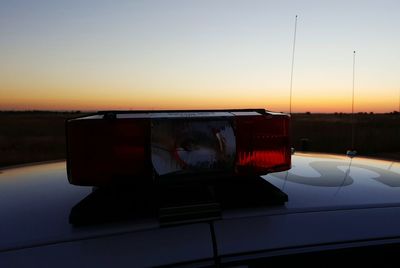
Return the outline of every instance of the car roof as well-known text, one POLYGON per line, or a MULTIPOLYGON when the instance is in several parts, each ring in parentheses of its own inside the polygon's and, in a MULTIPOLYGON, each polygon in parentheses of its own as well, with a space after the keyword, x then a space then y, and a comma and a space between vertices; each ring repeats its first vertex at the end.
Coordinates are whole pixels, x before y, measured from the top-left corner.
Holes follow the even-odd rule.
POLYGON ((158 220, 154 218, 137 219, 133 222, 115 222, 111 224, 102 224, 76 228, 69 223, 69 216, 73 207, 92 192, 92 187, 72 186, 67 180, 64 160, 62 162, 39 164, 1 170, 0 179, 0 266, 5 267, 19 265, 26 266, 30 258, 35 258, 31 261, 33 266, 49 266, 68 267, 76 265, 78 258, 81 266, 90 266, 96 263, 96 267, 107 267, 112 264, 133 263, 140 267, 161 265, 167 263, 182 262, 212 258, 213 253, 211 239, 209 235, 209 224, 201 223, 169 228, 159 228, 158 220), (86 250, 98 252, 89 259, 82 256, 86 250), (157 250, 154 246, 155 239, 160 246, 155 258, 150 258, 157 250), (113 258, 105 261, 103 257, 120 256, 117 262, 113 258), (99 249, 103 258, 102 262, 97 263, 99 256, 99 249), (187 246, 192 239, 197 243, 187 246), (176 228, 179 228, 179 236, 176 236, 176 228))
MULTIPOLYGON (((292 158, 292 170, 270 174, 262 177, 289 195, 287 203, 277 206, 240 208, 223 210, 220 219, 213 221, 220 253, 226 255, 255 251, 265 247, 276 248, 303 243, 324 243, 333 239, 333 235, 337 236, 339 231, 333 232, 332 225, 326 225, 330 233, 311 237, 303 237, 318 223, 338 220, 338 226, 345 228, 347 212, 353 210, 352 220, 360 225, 375 214, 385 218, 400 210, 400 164, 395 162, 356 157, 352 158, 336 155, 308 153, 296 153, 292 158), (289 238, 283 239, 274 232, 299 233, 298 239, 289 238), (265 240, 258 240, 265 236, 272 237, 266 246, 265 240), (309 225, 303 223, 313 221, 317 222, 309 225), (257 228, 262 234, 255 232, 257 228)), ((129 242, 131 247, 143 250, 143 266, 149 266, 212 258, 213 252, 208 223, 198 223, 162 228, 156 217, 145 217, 123 222, 116 222, 76 228, 70 224, 69 219, 72 208, 93 191, 92 187, 73 186, 68 183, 65 168, 65 162, 57 162, 2 169, 0 175, 0 238, 0 251, 11 255, 16 250, 33 250, 37 247, 52 245, 60 247, 70 247, 76 241, 98 240, 103 242, 112 237, 116 248, 129 242), (158 261, 149 257, 152 253, 152 241, 156 236, 163 241, 174 241, 174 246, 159 247, 159 254, 164 255, 158 261), (136 236, 137 241, 149 241, 148 247, 141 242, 135 246, 132 242, 136 236), (179 249, 186 250, 186 254, 178 254, 179 249), (197 241, 190 245, 190 241, 197 241)), ((390 227, 372 235, 396 236, 400 234, 395 226, 390 227)), ((348 238, 360 239, 360 234, 347 232, 348 238)), ((135 258, 135 262, 140 264, 140 259, 135 258)), ((400 224, 393 220, 392 224, 400 224)))
MULTIPOLYGON (((350 158, 344 155, 309 153, 296 153, 292 158, 292 168, 288 171, 272 173, 262 177, 280 189, 288 195, 288 202, 283 206, 274 208, 260 209, 255 209, 253 214, 260 213, 264 214, 273 213, 292 213, 298 211, 313 211, 339 209, 396 206, 400 203, 400 163, 392 161, 360 157, 350 158)), ((241 215, 249 215, 253 212, 245 213, 242 210, 238 212, 241 215)), ((233 215, 233 211, 225 212, 225 216, 233 215)))

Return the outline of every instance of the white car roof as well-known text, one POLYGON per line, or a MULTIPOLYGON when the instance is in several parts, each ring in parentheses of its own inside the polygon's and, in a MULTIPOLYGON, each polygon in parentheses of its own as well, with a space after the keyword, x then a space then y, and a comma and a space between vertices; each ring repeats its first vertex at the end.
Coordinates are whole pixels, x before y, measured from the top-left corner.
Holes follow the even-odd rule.
POLYGON ((344 156, 317 154, 297 154, 292 157, 293 168, 287 172, 274 173, 263 177, 288 195, 289 201, 282 205, 265 207, 233 208, 222 211, 221 218, 207 223, 196 223, 167 227, 161 227, 156 217, 139 218, 129 221, 77 227, 70 224, 69 219, 72 208, 92 192, 92 188, 69 185, 64 162, 48 163, 0 170, 0 264, 16 264, 22 255, 38 262, 56 263, 63 259, 62 266, 87 263, 108 264, 117 256, 122 263, 134 263, 138 266, 151 266, 198 261, 211 262, 215 256, 215 243, 221 257, 230 259, 240 254, 269 250, 365 240, 375 240, 400 237, 400 205, 400 163, 358 157, 351 159, 344 156), (209 232, 211 224, 214 232, 209 232))

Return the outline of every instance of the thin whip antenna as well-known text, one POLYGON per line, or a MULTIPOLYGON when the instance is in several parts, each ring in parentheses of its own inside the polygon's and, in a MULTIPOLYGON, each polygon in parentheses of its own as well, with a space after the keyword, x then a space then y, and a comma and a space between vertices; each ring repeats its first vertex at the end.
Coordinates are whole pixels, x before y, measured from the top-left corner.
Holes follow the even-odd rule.
POLYGON ((353 73, 352 90, 352 135, 351 146, 351 150, 354 150, 354 142, 355 128, 354 111, 354 100, 355 76, 355 61, 356 51, 353 51, 353 73))
POLYGON ((353 72, 352 91, 352 99, 351 118, 351 124, 352 128, 351 135, 351 148, 346 153, 346 155, 350 157, 350 158, 355 157, 357 153, 354 148, 355 138, 355 124, 354 107, 354 103, 355 79, 355 61, 356 51, 353 51, 353 72))
MULTIPOLYGON (((298 15, 296 15, 295 18, 294 36, 293 41, 292 60, 291 67, 290 86, 290 92, 289 109, 289 113, 291 116, 292 112, 292 95, 293 77, 294 64, 295 50, 296 41, 297 25, 297 21, 298 15)), ((285 188, 288 176, 288 172, 287 170, 282 190, 286 189, 285 188)), ((294 154, 294 148, 291 148, 291 154, 294 154)))
POLYGON ((295 18, 294 39, 293 40, 292 61, 291 68, 290 89, 290 95, 289 110, 289 114, 293 113, 292 112, 292 94, 293 76, 294 65, 295 51, 296 40, 297 26, 297 21, 298 15, 296 15, 295 18))

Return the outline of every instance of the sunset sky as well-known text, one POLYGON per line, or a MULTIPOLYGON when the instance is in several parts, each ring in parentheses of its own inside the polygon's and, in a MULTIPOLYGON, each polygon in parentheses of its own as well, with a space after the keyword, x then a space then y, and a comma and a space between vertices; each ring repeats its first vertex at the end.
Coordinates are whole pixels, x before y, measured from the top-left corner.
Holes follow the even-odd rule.
POLYGON ((353 49, 356 52, 355 93, 355 111, 389 112, 398 109, 400 88, 400 1, 253 1, 181 0, 111 1, 94 0, 40 1, 0 0, 0 110, 44 109, 49 110, 153 109, 220 108, 265 108, 270 110, 287 112, 289 108, 289 88, 295 14, 299 15, 298 22, 293 87, 293 112, 349 112, 351 108, 353 49))

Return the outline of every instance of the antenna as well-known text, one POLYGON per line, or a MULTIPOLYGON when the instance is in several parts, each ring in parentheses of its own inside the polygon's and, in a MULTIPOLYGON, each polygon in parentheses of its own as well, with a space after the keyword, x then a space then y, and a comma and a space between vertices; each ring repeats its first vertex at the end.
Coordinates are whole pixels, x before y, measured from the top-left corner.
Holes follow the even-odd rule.
MULTIPOLYGON (((293 77, 294 64, 295 50, 296 41, 297 25, 297 21, 298 15, 296 15, 295 17, 294 36, 293 41, 292 60, 291 67, 290 86, 290 92, 289 109, 289 113, 291 116, 292 110, 292 95, 293 77)), ((287 171, 282 189, 283 190, 285 189, 286 183, 288 176, 288 171, 287 171)), ((292 156, 295 152, 295 150, 292 146, 291 151, 292 156)))
POLYGON ((352 158, 358 153, 354 150, 355 130, 355 126, 354 107, 354 94, 355 76, 355 61, 356 51, 353 51, 353 72, 352 91, 352 102, 351 121, 352 128, 351 139, 351 149, 347 151, 346 155, 352 158))
POLYGON ((293 42, 292 59, 291 69, 290 86, 290 93, 289 110, 289 114, 293 113, 292 112, 292 94, 293 76, 294 65, 295 49, 296 41, 297 25, 297 21, 298 15, 296 15, 295 18, 294 36, 293 42))
POLYGON ((353 74, 352 91, 352 138, 351 149, 354 150, 354 117, 354 93, 355 75, 355 57, 356 53, 357 52, 353 51, 353 74))

